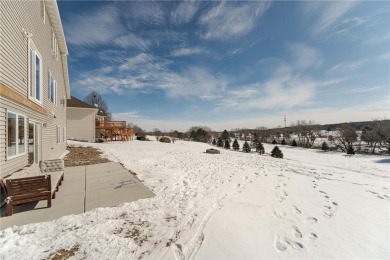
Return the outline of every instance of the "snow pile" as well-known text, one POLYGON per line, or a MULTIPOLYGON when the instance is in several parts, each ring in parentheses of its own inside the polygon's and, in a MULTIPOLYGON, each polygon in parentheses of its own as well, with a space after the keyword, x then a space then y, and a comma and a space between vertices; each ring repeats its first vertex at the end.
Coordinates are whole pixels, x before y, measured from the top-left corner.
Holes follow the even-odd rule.
MULTIPOLYGON (((249 154, 221 149, 221 154, 206 154, 207 144, 179 141, 173 144, 135 141, 95 144, 78 143, 100 148, 109 159, 122 162, 125 167, 137 173, 139 178, 157 195, 152 198, 124 204, 113 208, 101 208, 79 215, 67 216, 55 221, 10 228, 0 232, 0 258, 17 259, 46 258, 61 254, 71 255, 76 259, 88 257, 94 259, 161 258, 165 259, 274 258, 389 258, 389 217, 390 195, 388 158, 376 156, 358 156, 348 157, 341 153, 325 153, 320 151, 280 146, 285 159, 278 159, 265 155, 249 154)), ((265 145, 266 152, 270 152, 274 145, 265 145)))

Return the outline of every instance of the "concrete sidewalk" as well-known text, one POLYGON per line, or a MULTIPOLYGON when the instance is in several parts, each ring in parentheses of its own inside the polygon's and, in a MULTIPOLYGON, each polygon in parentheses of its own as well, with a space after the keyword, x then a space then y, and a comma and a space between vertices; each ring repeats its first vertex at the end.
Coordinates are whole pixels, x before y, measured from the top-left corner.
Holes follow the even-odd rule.
MULTIPOLYGON (((84 166, 70 167, 65 168, 64 180, 56 195, 56 199, 52 200, 52 204, 51 208, 46 208, 47 202, 43 201, 25 204, 14 207, 14 214, 9 217, 0 217, 0 230, 14 225, 18 226, 26 224, 48 221, 68 215, 84 213, 86 211, 101 207, 111 207, 116 206, 122 203, 134 201, 139 199, 150 198, 154 195, 142 182, 118 163, 108 163, 84 166)), ((5 216, 5 211, 6 205, 1 210, 1 216, 5 216)))

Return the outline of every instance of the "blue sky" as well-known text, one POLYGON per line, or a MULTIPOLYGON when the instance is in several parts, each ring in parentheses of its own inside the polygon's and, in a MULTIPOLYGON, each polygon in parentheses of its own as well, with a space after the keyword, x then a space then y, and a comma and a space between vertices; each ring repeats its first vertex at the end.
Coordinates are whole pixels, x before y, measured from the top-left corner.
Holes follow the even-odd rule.
POLYGON ((314 120, 320 124, 368 120, 376 118, 389 118, 390 94, 390 3, 385 1, 373 2, 340 1, 336 2, 286 1, 261 2, 257 1, 156 1, 114 1, 58 1, 69 52, 69 72, 72 95, 82 99, 92 90, 98 91, 104 97, 115 119, 133 122, 148 130, 158 128, 168 131, 174 129, 185 130, 194 125, 206 125, 215 130, 238 128, 273 127, 284 125, 283 116, 287 114, 287 124, 299 119, 314 120))

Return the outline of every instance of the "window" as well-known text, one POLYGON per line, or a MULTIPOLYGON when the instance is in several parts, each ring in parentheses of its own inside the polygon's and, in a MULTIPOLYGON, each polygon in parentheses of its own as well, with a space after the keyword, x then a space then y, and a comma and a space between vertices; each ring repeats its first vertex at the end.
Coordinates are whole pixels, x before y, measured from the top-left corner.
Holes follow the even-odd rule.
POLYGON ((56 135, 57 139, 57 143, 60 143, 61 139, 61 133, 60 135, 61 130, 60 126, 57 126, 57 137, 56 135))
POLYGON ((42 19, 44 24, 45 24, 46 12, 44 0, 42 0, 40 1, 41 15, 41 19, 42 19))
POLYGON ((11 157, 19 155, 24 154, 26 149, 25 146, 25 116, 19 115, 8 111, 7 116, 7 157, 11 157))
POLYGON ((53 78, 51 73, 49 71, 49 99, 53 104, 57 105, 57 83, 53 78))
POLYGON ((29 95, 30 99, 39 103, 42 103, 42 59, 38 51, 32 41, 30 39, 29 44, 29 95))
POLYGON ((54 32, 52 29, 52 40, 51 38, 52 42, 51 40, 52 53, 53 57, 55 57, 58 61, 58 45, 56 37, 54 32))

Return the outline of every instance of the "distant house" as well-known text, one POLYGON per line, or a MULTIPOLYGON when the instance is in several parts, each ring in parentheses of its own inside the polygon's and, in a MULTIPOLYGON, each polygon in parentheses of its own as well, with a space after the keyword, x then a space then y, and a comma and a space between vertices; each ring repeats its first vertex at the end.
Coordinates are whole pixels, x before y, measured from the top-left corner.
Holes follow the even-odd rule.
POLYGON ((0 55, 0 177, 7 176, 29 164, 37 163, 42 160, 54 159, 63 155, 66 150, 66 99, 70 97, 67 61, 68 52, 56 0, 48 1, 40 1, 0 1, 1 32, 0 37, 1 50, 0 55))
POLYGON ((84 141, 95 142, 96 134, 95 126, 97 118, 104 119, 104 115, 101 111, 98 117, 98 114, 100 109, 87 103, 80 100, 72 96, 67 102, 67 115, 66 119, 67 123, 67 137, 68 139, 84 141))

